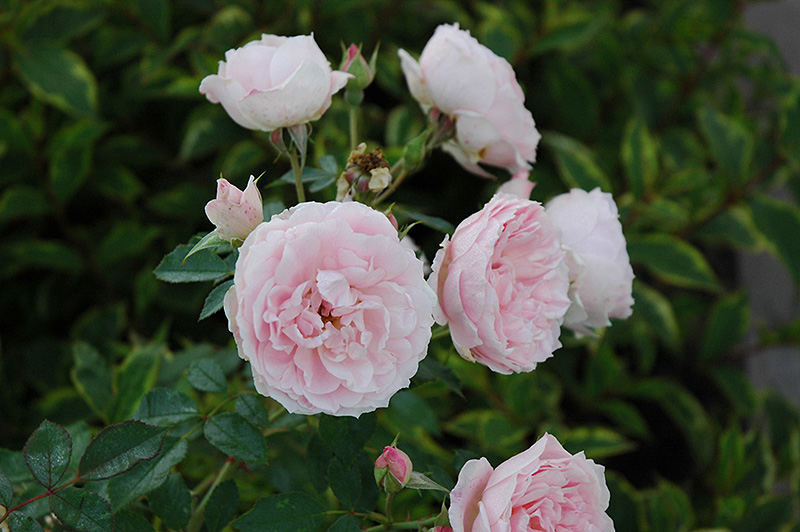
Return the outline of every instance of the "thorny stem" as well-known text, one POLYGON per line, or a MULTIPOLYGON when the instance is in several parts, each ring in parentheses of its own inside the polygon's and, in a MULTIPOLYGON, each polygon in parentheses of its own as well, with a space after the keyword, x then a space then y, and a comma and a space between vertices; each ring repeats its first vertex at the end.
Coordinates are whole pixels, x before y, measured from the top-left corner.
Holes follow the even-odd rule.
POLYGON ((386 526, 391 528, 393 520, 392 511, 393 501, 396 493, 387 493, 386 497, 385 508, 385 512, 387 519, 386 526))
POLYGON ((349 126, 350 148, 351 151, 355 149, 358 143, 358 107, 350 104, 349 115, 349 126))

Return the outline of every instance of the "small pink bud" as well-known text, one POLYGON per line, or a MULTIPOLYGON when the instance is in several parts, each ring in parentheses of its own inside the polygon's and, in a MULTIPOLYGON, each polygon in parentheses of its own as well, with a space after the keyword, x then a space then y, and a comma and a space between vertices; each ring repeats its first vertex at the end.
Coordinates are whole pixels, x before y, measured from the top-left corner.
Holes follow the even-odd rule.
POLYGON ((500 192, 514 195, 523 199, 529 199, 535 183, 529 180, 530 171, 527 169, 523 169, 516 172, 511 179, 504 183, 498 188, 498 192, 500 192))
POLYGON ((390 222, 391 222, 395 229, 399 231, 399 226, 398 222, 396 218, 391 211, 390 211, 386 213, 386 214, 390 222))
POLYGON ((453 531, 452 527, 448 526, 435 526, 433 530, 433 532, 453 532, 453 531))
POLYGON ((263 206, 261 196, 255 183, 255 178, 251 176, 243 192, 223 178, 219 179, 217 183, 217 197, 206 204, 205 211, 208 218, 216 227, 216 232, 223 238, 229 240, 244 240, 251 231, 263 221, 263 206))
POLYGON ((345 72, 354 76, 348 81, 347 88, 348 90, 362 91, 371 84, 375 77, 376 71, 377 49, 374 52, 369 61, 362 55, 360 47, 352 43, 344 53, 343 59, 340 66, 341 71, 345 72))
POLYGON ((391 446, 386 446, 381 454, 376 461, 374 473, 376 481, 386 491, 391 493, 400 491, 410 479, 413 468, 410 458, 403 451, 391 446))

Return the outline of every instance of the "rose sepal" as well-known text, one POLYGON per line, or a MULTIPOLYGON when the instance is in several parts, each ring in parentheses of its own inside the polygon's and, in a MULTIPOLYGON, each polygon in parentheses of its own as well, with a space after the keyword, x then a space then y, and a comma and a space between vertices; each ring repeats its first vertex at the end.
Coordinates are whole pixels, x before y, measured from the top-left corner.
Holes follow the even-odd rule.
POLYGON ((425 475, 415 471, 413 471, 409 480, 405 485, 406 488, 441 491, 449 493, 450 490, 434 481, 425 475))
POLYGON ((217 248, 221 246, 230 244, 237 248, 243 242, 236 239, 230 241, 224 238, 215 231, 212 231, 204 236, 201 240, 196 243, 183 259, 184 262, 192 255, 204 249, 217 248))

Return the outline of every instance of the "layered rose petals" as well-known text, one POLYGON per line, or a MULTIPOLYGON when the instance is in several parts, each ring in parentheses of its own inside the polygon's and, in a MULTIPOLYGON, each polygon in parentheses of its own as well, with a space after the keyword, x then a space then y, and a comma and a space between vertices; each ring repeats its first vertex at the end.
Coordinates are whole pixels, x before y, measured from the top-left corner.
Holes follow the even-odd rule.
POLYGON ((277 400, 291 412, 305 414, 358 415, 386 405, 393 394, 408 385, 426 351, 430 337, 435 296, 423 280, 423 263, 398 241, 397 231, 384 215, 358 202, 303 203, 256 227, 241 247, 233 285, 225 300, 225 310, 241 357, 251 362, 256 390, 277 400))

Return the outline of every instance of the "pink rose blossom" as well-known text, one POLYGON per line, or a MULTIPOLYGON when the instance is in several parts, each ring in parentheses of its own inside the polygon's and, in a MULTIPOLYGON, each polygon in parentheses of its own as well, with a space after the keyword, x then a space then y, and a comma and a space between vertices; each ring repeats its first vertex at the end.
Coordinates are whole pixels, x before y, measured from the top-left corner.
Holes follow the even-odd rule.
POLYGON ((554 224, 560 229, 564 248, 568 253, 571 286, 570 295, 573 302, 565 318, 565 326, 583 334, 591 334, 590 328, 610 326, 609 318, 628 318, 632 312, 632 283, 634 276, 626 249, 626 243, 619 220, 617 208, 611 195, 596 188, 589 193, 578 188, 557 196, 547 203, 546 209, 554 224))
POLYGON ((534 161, 540 135, 536 129, 532 115, 524 106, 524 95, 511 66, 505 59, 499 57, 458 26, 445 24, 438 27, 424 48, 417 63, 404 49, 399 51, 402 69, 411 93, 425 111, 437 109, 455 120, 455 140, 442 146, 467 170, 485 176, 490 175, 478 165, 479 162, 507 169, 511 173, 530 167, 529 161, 534 161))
POLYGON ((494 469, 485 458, 468 461, 460 471, 457 483, 450 495, 449 519, 454 532, 614 532, 614 523, 606 513, 610 497, 605 481, 603 467, 586 458, 582 452, 575 455, 568 453, 552 435, 546 434, 528 450, 511 458, 494 469))
POLYGON ((435 296, 424 281, 421 264, 412 251, 400 244, 396 230, 385 215, 357 202, 311 203, 300 204, 259 225, 243 243, 236 265, 233 288, 226 294, 224 308, 241 357, 251 363, 256 390, 281 402, 290 412, 304 414, 356 415, 386 406, 394 393, 408 385, 426 351, 430 339, 435 296))
POLYGON ((218 74, 206 76, 202 81, 199 89, 212 103, 220 103, 233 120, 243 127, 257 130, 270 131, 306 123, 320 118, 330 105, 332 95, 341 89, 353 75, 333 70, 311 35, 287 37, 263 34, 261 40, 250 42, 240 48, 228 50, 219 65, 218 74))
POLYGON ((375 466, 375 477, 378 484, 389 492, 396 492, 403 488, 410 479, 413 468, 411 460, 406 453, 401 450, 391 446, 386 446, 380 456, 376 459, 375 466), (390 475, 391 479, 386 478, 390 475))
POLYGON ((226 240, 244 240, 255 227, 263 221, 263 205, 261 196, 255 182, 255 178, 251 176, 246 187, 243 192, 223 178, 217 180, 217 191, 216 198, 207 203, 205 210, 207 217, 216 227, 216 233, 226 240))
POLYGON ((560 327, 570 302, 568 296, 568 272, 557 229, 550 220, 541 204, 499 192, 481 210, 461 222, 450 239, 446 237, 435 257, 429 282, 438 294, 437 323, 449 323, 450 334, 459 353, 467 360, 479 362, 500 373, 525 372, 533 370, 538 362, 545 360, 561 345, 559 341, 560 327))

